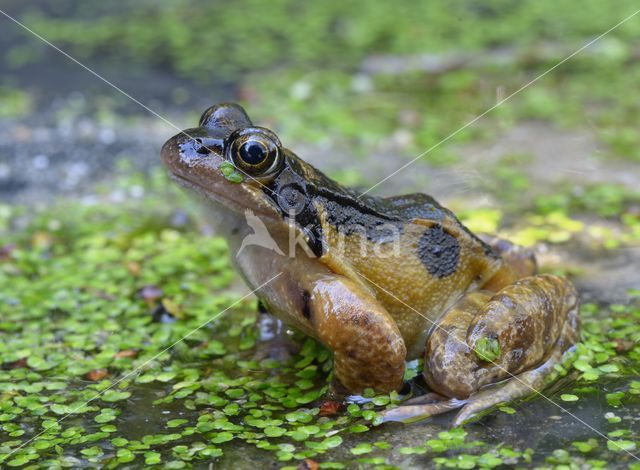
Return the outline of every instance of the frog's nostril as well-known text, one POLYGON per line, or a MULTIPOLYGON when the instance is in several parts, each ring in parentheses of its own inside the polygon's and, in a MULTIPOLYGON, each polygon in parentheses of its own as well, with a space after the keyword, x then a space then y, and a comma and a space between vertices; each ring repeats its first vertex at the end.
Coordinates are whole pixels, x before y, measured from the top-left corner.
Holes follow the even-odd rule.
POLYGON ((211 149, 210 149, 205 145, 203 144, 201 139, 195 139, 196 141, 196 152, 200 154, 206 155, 210 153, 211 153, 211 149))

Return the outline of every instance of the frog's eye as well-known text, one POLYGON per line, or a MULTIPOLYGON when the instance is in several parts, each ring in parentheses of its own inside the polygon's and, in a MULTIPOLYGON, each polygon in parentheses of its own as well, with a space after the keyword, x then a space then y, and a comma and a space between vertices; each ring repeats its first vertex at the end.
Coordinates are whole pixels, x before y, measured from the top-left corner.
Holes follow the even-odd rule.
POLYGON ((283 155, 278 138, 269 130, 257 127, 251 127, 242 129, 232 133, 228 140, 226 152, 227 156, 234 164, 237 168, 251 176, 258 177, 265 177, 275 174, 281 166, 283 159, 283 155))

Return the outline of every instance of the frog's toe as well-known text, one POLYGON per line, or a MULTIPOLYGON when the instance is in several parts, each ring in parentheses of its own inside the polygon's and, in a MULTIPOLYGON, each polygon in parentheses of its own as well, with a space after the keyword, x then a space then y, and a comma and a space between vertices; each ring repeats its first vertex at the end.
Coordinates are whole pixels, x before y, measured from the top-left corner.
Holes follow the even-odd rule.
POLYGON ((536 393, 536 389, 531 386, 529 373, 525 373, 514 377, 504 384, 495 385, 467 398, 466 403, 453 419, 451 424, 453 427, 462 426, 466 424, 477 420, 493 411, 501 405, 505 405, 518 399, 526 397, 536 393))
POLYGON ((505 402, 506 398, 502 393, 495 397, 488 393, 481 393, 464 400, 454 399, 448 399, 426 403, 420 403, 422 396, 395 408, 381 412, 383 422, 397 422, 410 423, 426 419, 452 410, 461 409, 451 423, 453 427, 460 426, 477 419, 492 411, 496 406, 505 402))
POLYGON ((414 405, 431 404, 435 403, 449 400, 449 398, 441 395, 434 392, 429 392, 409 399, 403 402, 403 406, 414 405))
POLYGON ((418 421, 462 407, 466 402, 466 400, 451 399, 443 401, 439 401, 425 404, 413 404, 402 405, 385 411, 381 413, 383 422, 400 422, 409 423, 418 421))
POLYGON ((460 426, 479 419, 494 410, 495 407, 501 404, 505 403, 504 398, 500 398, 488 396, 483 396, 485 397, 470 398, 467 404, 463 406, 461 410, 457 414, 452 421, 451 425, 454 427, 460 426))

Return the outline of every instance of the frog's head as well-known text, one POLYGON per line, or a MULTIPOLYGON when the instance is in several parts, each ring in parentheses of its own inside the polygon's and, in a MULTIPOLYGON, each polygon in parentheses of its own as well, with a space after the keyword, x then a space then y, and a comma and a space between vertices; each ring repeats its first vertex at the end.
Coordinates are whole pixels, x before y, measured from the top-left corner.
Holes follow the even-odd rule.
POLYGON ((282 171, 288 151, 283 148, 277 136, 268 129, 254 126, 240 105, 224 103, 210 107, 203 114, 199 122, 199 127, 185 130, 168 140, 162 148, 161 157, 171 176, 181 185, 200 194, 208 201, 238 212, 250 209, 260 216, 271 218, 279 218, 279 212, 265 191, 276 176, 282 171))
POLYGON ((171 175, 178 183, 204 197, 205 201, 214 209, 225 208, 224 215, 228 215, 228 209, 239 215, 249 210, 271 226, 292 227, 304 232, 305 238, 316 255, 322 253, 322 219, 317 207, 331 205, 331 209, 324 210, 340 220, 361 222, 366 218, 384 219, 375 209, 358 200, 355 192, 338 184, 282 146, 277 136, 270 130, 255 126, 241 107, 235 104, 220 104, 211 107, 204 112, 197 128, 188 129, 174 136, 165 143, 161 151, 162 158, 171 175))

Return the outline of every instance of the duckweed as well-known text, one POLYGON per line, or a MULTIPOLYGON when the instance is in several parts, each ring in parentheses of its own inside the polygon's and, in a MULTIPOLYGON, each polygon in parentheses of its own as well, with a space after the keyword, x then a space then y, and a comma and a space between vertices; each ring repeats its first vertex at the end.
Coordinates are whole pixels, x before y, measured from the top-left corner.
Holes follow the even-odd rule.
POLYGON ((500 344, 498 340, 493 338, 483 337, 477 341, 475 353, 481 361, 492 362, 496 360, 500 357, 501 351, 500 344))
POLYGON ((229 181, 233 183, 239 183, 243 181, 244 177, 236 168, 231 162, 223 162, 220 167, 220 171, 223 176, 229 181))

